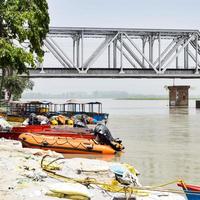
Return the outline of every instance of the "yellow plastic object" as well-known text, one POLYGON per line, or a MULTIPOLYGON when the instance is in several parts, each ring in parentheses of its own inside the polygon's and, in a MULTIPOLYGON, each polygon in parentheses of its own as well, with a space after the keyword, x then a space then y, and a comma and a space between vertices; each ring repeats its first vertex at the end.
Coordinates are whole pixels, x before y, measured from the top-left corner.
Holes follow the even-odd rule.
POLYGON ((70 199, 80 199, 78 200, 85 199, 89 199, 91 195, 89 189, 88 191, 87 187, 81 184, 77 183, 56 183, 51 186, 50 185, 49 192, 57 194, 59 194, 60 197, 61 196, 65 198, 66 197, 70 199))
POLYGON ((47 192, 46 195, 49 196, 61 198, 64 198, 74 200, 89 200, 90 198, 85 196, 79 195, 71 195, 73 194, 69 195, 65 194, 56 192, 47 192))
POLYGON ((73 125, 74 124, 73 120, 69 119, 67 122, 68 125, 73 125))
POLYGON ((137 189, 138 188, 128 187, 123 186, 125 187, 123 187, 118 181, 114 179, 110 184, 105 184, 101 186, 102 188, 103 189, 110 192, 119 193, 117 192, 122 193, 129 193, 134 194, 138 196, 149 196, 149 193, 143 190, 137 189))
POLYGON ((48 108, 39 108, 39 113, 46 113, 50 110, 48 108))
POLYGON ((137 172, 135 168, 129 164, 125 163, 121 164, 127 169, 134 175, 137 176, 137 172))
POLYGON ((52 125, 58 125, 58 121, 54 119, 50 121, 52 125))

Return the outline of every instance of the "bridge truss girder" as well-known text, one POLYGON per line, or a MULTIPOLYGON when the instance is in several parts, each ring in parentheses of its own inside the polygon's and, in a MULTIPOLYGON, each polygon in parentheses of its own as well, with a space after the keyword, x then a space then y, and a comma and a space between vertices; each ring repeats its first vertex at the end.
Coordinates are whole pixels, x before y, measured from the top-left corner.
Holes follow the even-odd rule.
MULTIPOLYGON (((177 77, 181 78, 192 77, 199 77, 198 73, 199 73, 200 64, 199 60, 200 48, 199 44, 200 34, 198 30, 194 30, 142 29, 126 29, 92 28, 66 28, 52 27, 45 41, 45 46, 55 57, 60 63, 62 70, 52 67, 51 69, 48 65, 48 70, 44 65, 42 68, 42 72, 46 72, 46 74, 42 76, 51 77, 59 77, 59 74, 62 71, 60 76, 71 77, 97 77, 117 77, 120 73, 119 77, 132 77, 156 77, 177 77), (90 54, 87 58, 83 56, 87 50, 87 41, 91 39, 99 41, 101 40, 101 42, 90 54), (71 50, 65 51, 56 41, 57 38, 61 38, 71 41, 71 50), (96 67, 96 63, 100 57, 100 56, 107 51, 107 66, 96 67)), ((34 73, 31 69, 30 75, 34 77, 34 73)), ((35 72, 37 74, 40 69, 39 67, 35 72)))

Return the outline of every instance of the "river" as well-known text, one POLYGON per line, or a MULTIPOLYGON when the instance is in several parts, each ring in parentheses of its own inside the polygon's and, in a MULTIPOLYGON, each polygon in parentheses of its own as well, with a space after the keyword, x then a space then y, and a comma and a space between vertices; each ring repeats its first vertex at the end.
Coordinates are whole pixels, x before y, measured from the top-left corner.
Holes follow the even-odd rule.
POLYGON ((200 155, 199 157, 200 149, 200 110, 195 108, 195 101, 193 100, 189 102, 189 108, 178 108, 170 109, 168 105, 168 101, 163 100, 159 101, 141 100, 103 100, 104 110, 110 114, 108 126, 114 135, 121 138, 126 148, 124 153, 117 159, 123 162, 127 162, 133 165, 140 171, 142 184, 150 184, 148 185, 163 183, 180 178, 192 183, 196 183, 199 184, 200 178, 200 155))
MULTIPOLYGON (((97 158, 114 160, 129 163, 135 167, 141 173, 140 180, 143 185, 154 185, 165 183, 179 178, 183 179, 187 182, 199 184, 200 180, 200 129, 200 109, 195 109, 195 100, 190 100, 188 108, 178 108, 170 109, 167 100, 119 100, 103 99, 100 100, 103 104, 103 111, 109 113, 109 120, 107 125, 114 137, 118 137, 122 139, 125 149, 124 153, 113 157, 107 156, 85 156, 92 158, 97 158)), ((65 157, 71 157, 75 155, 69 155, 65 157)))

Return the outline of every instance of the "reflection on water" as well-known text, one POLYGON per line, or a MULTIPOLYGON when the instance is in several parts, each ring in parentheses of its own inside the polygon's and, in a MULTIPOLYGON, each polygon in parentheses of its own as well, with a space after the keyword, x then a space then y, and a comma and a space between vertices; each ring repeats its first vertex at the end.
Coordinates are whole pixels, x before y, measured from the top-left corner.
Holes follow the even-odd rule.
POLYGON ((114 136, 122 139, 126 148, 124 153, 116 156, 110 155, 65 155, 65 157, 80 157, 100 159, 111 161, 116 161, 127 162, 133 165, 140 171, 142 184, 149 185, 163 183, 180 178, 184 179, 186 181, 196 184, 200 184, 200 160, 199 156, 200 148, 200 110, 195 109, 195 102, 191 100, 189 108, 168 108, 168 101, 158 101, 120 100, 99 100, 103 102, 103 111, 109 113, 109 119, 108 126, 114 136))

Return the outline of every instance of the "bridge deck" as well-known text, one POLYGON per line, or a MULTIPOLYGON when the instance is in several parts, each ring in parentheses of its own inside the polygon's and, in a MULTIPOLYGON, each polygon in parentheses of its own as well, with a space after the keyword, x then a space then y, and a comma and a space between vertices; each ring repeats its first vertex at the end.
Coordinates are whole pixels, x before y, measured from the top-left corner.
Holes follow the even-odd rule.
MULTIPOLYGON (((162 74, 156 74, 154 70, 150 69, 124 69, 124 73, 120 73, 120 69, 112 69, 102 68, 98 69, 96 68, 92 68, 87 72, 89 73, 78 73, 76 69, 53 68, 45 68, 45 71, 41 71, 43 70, 39 68, 35 70, 30 69, 30 78, 188 78, 193 79, 200 78, 200 74, 198 74, 194 73, 194 70, 190 69, 191 70, 185 69, 171 69, 166 72, 168 73, 162 74)), ((27 75, 22 75, 25 76, 27 75)))

